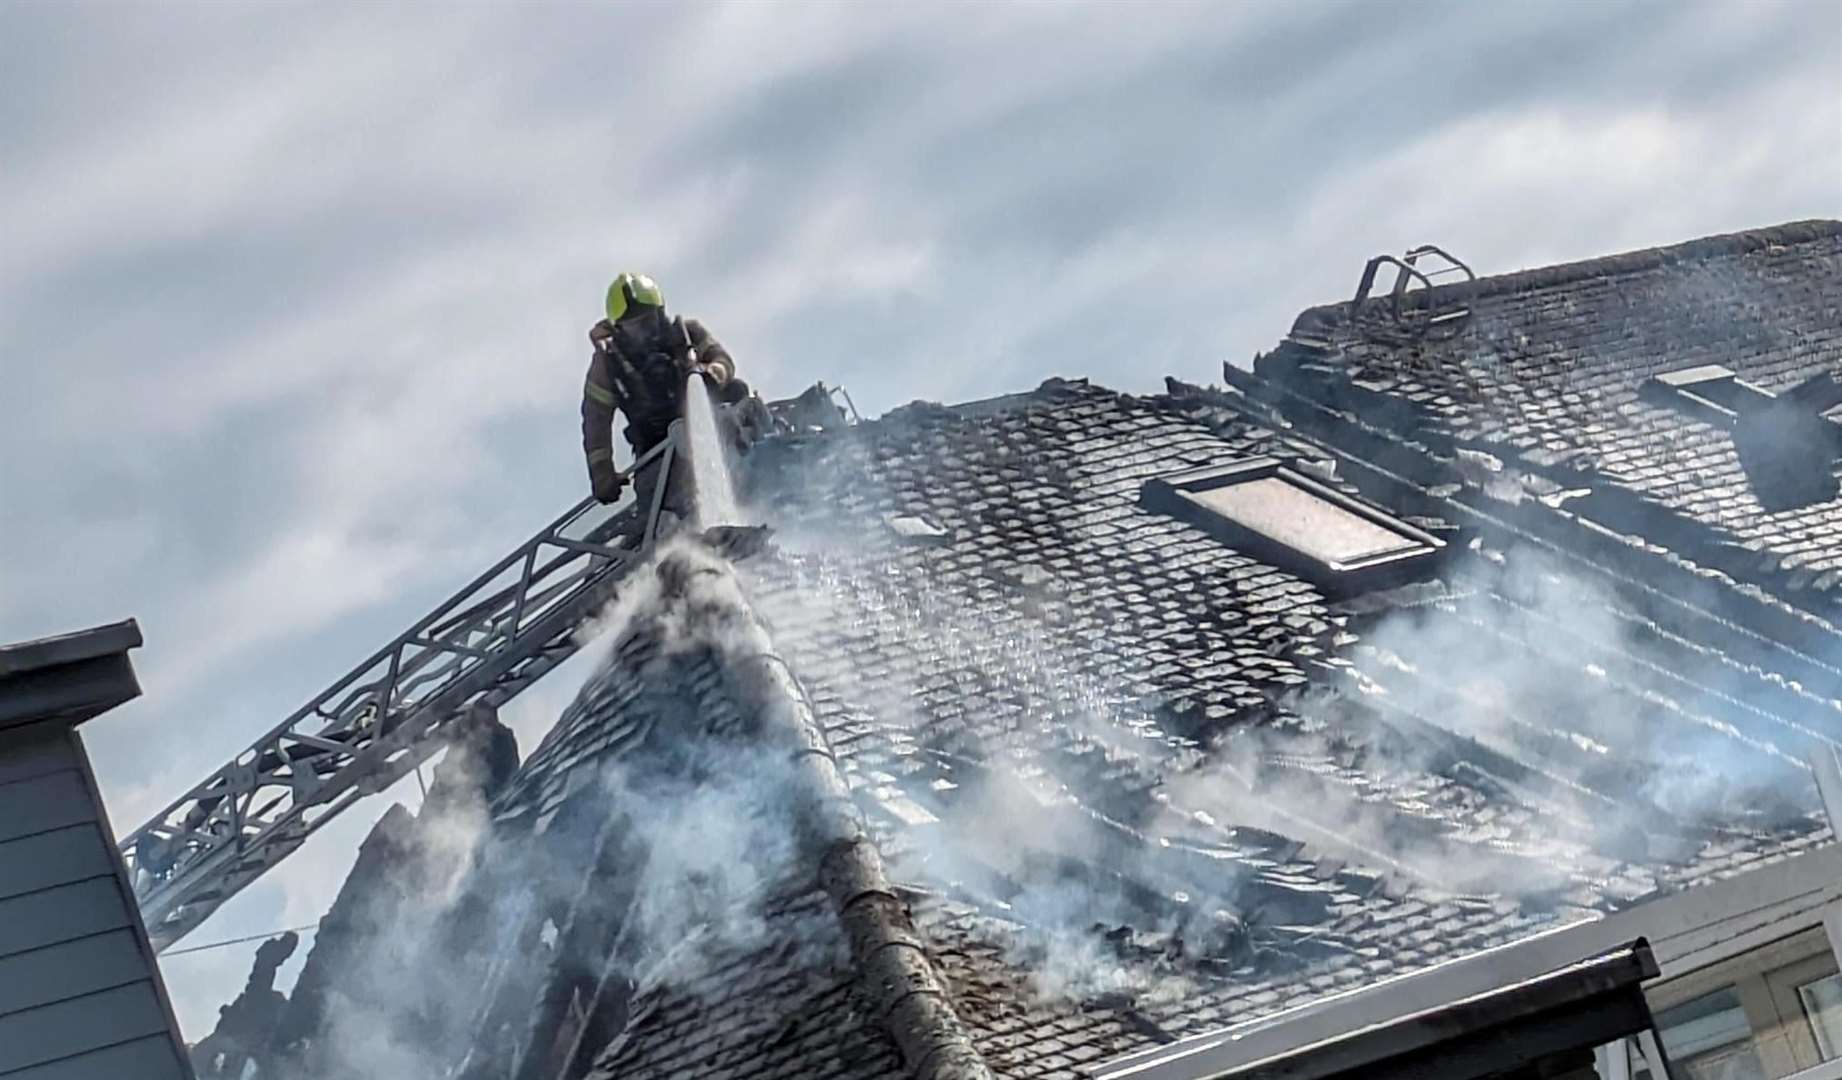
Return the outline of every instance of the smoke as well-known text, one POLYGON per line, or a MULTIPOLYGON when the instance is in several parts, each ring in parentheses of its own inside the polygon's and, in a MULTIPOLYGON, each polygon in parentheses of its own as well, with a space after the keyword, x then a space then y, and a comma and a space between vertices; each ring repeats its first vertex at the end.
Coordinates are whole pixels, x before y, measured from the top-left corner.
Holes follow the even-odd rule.
MULTIPOLYGON (((643 694, 626 708, 654 719, 648 732, 617 754, 579 764, 566 776, 562 801, 537 824, 528 816, 493 821, 484 793, 494 786, 478 756, 450 751, 418 818, 397 807, 373 832, 336 909, 328 916, 261 1076, 284 1080, 383 1075, 430 1080, 537 1049, 526 1045, 539 998, 564 986, 580 1007, 605 983, 617 994, 693 989, 737 957, 765 950, 795 969, 843 970, 846 944, 812 877, 814 861, 801 851, 798 808, 808 804, 788 754, 757 739, 727 677, 740 659, 759 650, 758 627, 727 564, 702 544, 682 535, 661 544, 585 634, 596 638, 602 666, 552 735, 566 743, 573 725, 589 730, 609 720, 600 692, 624 680, 643 694), (454 1059, 468 1045, 476 1048, 468 1064, 454 1059)), ((526 764, 559 775, 554 746, 526 764)), ((528 804, 534 793, 526 790, 511 805, 528 804)))
MULTIPOLYGON (((762 646, 758 613, 790 630, 778 637, 795 669, 825 682, 832 733, 877 731, 896 756, 844 754, 860 804, 899 827, 886 834, 892 870, 975 907, 983 927, 1043 1002, 1163 1001, 1205 981, 1302 962, 1334 917, 1325 890, 1295 889, 1253 871, 1306 853, 1439 892, 1489 895, 1546 909, 1557 895, 1602 906, 1633 898, 1654 880, 1625 871, 1691 859, 1702 839, 1748 808, 1751 826, 1780 826, 1794 818, 1797 725, 1749 702, 1757 674, 1713 661, 1684 677, 1687 650, 1614 589, 1530 551, 1474 553, 1418 603, 1378 604, 1355 613, 1317 691, 1280 702, 1272 725, 1211 730, 1207 746, 1174 729, 1137 640, 1076 637, 1056 622, 1057 606, 1083 602, 1084 586, 1039 563, 995 562, 984 576, 943 580, 922 560, 891 558, 896 541, 877 528, 878 492, 856 492, 782 533, 781 557, 739 579, 722 557, 683 535, 665 541, 584 634, 606 644, 605 664, 557 728, 605 723, 606 697, 629 685, 648 695, 630 710, 654 718, 642 745, 607 758, 567 798, 598 822, 617 812, 621 872, 599 896, 620 936, 584 955, 645 991, 696 987, 736 956, 765 949, 828 970, 844 963, 835 917, 797 899, 814 887, 793 814, 804 798, 782 752, 763 748, 726 678, 762 646)), ((388 931, 407 957, 441 953, 441 920, 478 888, 482 815, 425 829, 431 867, 408 915, 388 931)), ((329 999, 328 1022, 354 1061, 414 1060, 415 1031, 362 995, 329 999)), ((520 872, 538 888, 579 881, 599 856, 580 823, 534 839, 553 853, 575 832, 583 857, 527 856, 520 872)), ((473 983, 459 970, 377 976, 401 999, 473 983)), ((575 948, 561 910, 546 948, 575 948)), ((838 469, 862 472, 845 439, 838 469)), ((796 500, 828 497, 810 476, 796 500)))
MULTIPOLYGON (((790 756, 776 743, 763 743, 733 697, 732 666, 759 654, 761 630, 728 563, 702 543, 682 535, 662 542, 646 564, 636 570, 590 632, 609 641, 610 658, 599 679, 623 678, 646 690, 634 712, 656 712, 661 718, 638 749, 605 761, 592 799, 623 816, 621 828, 638 859, 630 877, 633 905, 621 918, 624 946, 636 971, 652 984, 675 985, 700 978, 717 956, 769 946, 787 936, 787 927, 767 922, 790 896, 816 887, 800 857, 796 809, 806 803, 790 756), (624 646, 644 642, 637 654, 624 646)), ((826 935, 803 932, 794 936, 830 948, 826 935)))
POLYGON ((1162 994, 1203 972, 1228 972, 1293 949, 1331 917, 1308 896, 1272 888, 1217 855, 1261 836, 1298 841, 1312 856, 1434 895, 1488 897, 1539 915, 1559 904, 1612 908, 1654 893, 1691 866, 1710 840, 1742 831, 1807 829, 1808 785, 1797 759, 1811 726, 1758 705, 1759 673, 1677 638, 1611 584, 1532 549, 1461 555, 1451 580, 1354 615, 1315 692, 1281 700, 1279 723, 1216 731, 1208 747, 1177 735, 1144 683, 1131 640, 1073 640, 1055 627, 1057 603, 1080 603, 1084 585, 1006 558, 980 578, 945 581, 893 554, 873 515, 887 501, 856 491, 844 512, 805 513, 780 537, 790 579, 764 582, 757 603, 817 644, 810 660, 852 710, 849 726, 878 725, 909 746, 901 775, 863 783, 860 797, 898 823, 896 868, 974 904, 1002 929, 1007 954, 1047 1000, 1162 994), (870 657, 875 670, 857 674, 831 652, 870 657))
POLYGON ((323 922, 307 964, 280 1019, 258 1075, 279 1080, 303 1080, 355 1076, 385 1076, 429 1080, 440 1076, 440 1050, 463 998, 454 988, 476 985, 480 953, 491 949, 493 934, 470 942, 471 950, 452 949, 451 921, 472 884, 479 853, 492 836, 485 794, 506 772, 509 732, 480 729, 480 742, 457 744, 446 753, 418 816, 398 807, 387 813, 366 841, 344 891, 323 922))
POLYGON ((1223 856, 1248 839, 1232 822, 1210 823, 1171 802, 1164 777, 1200 762, 1204 749, 1175 731, 1132 639, 1072 637, 1061 615, 1088 587, 1031 560, 999 559, 971 579, 941 580, 924 560, 899 558, 896 542, 929 543, 930 528, 886 527, 878 513, 897 502, 866 483, 866 447, 847 438, 831 440, 781 485, 789 499, 776 505, 779 561, 749 574, 751 593, 799 671, 846 708, 825 721, 855 739, 870 727, 898 748, 900 767, 866 764, 856 786, 865 809, 895 826, 886 846, 893 872, 970 905, 984 916, 979 934, 995 941, 1043 1003, 1147 1001, 1182 993, 1198 972, 1219 974, 1287 963, 1281 927, 1325 918, 1321 893, 1307 896, 1249 877, 1248 864, 1223 856))
POLYGON ((894 842, 892 868, 975 905, 1013 965, 1031 973, 1031 989, 1046 1001, 1160 998, 1188 986, 1178 956, 1239 965, 1251 951, 1240 871, 1233 864, 1199 853, 1185 824, 1154 796, 1155 769, 1190 751, 1158 728, 1151 710, 1108 681, 1067 665, 1068 650, 1025 612, 994 601, 979 604, 807 532, 794 540, 806 553, 783 552, 787 581, 756 580, 755 601, 773 621, 824 626, 827 650, 858 648, 882 658, 924 657, 921 669, 860 673, 834 655, 809 665, 854 710, 848 726, 872 722, 914 746, 899 783, 871 783, 859 799, 906 824, 894 842), (964 724, 942 724, 931 709, 945 697, 967 714, 964 724), (1107 784, 1089 782, 1109 770, 1107 784))
MULTIPOLYGON (((294 1076, 319 1078, 362 1077, 391 1077, 403 1080, 433 1080, 441 1074, 431 1067, 428 1048, 392 1021, 380 1016, 370 993, 359 999, 340 986, 329 989, 325 1005, 323 1033, 314 1041, 317 1052, 313 1065, 294 1076)), ((398 978, 387 984, 406 991, 413 990, 407 978, 398 978)), ((402 930, 380 941, 391 941, 402 930)))
POLYGON ((838 934, 823 932, 823 925, 789 924, 780 909, 814 887, 808 862, 800 858, 794 809, 803 800, 781 755, 711 739, 685 749, 678 768, 666 775, 637 763, 613 763, 604 776, 610 806, 620 806, 642 859, 632 880, 634 898, 621 930, 635 980, 656 986, 686 986, 708 977, 718 963, 735 956, 796 941, 821 968, 837 965, 838 934))
MULTIPOLYGON (((1756 703, 1763 685, 1756 673, 1728 662, 1718 652, 1674 638, 1605 579, 1579 574, 1538 550, 1522 549, 1503 556, 1486 550, 1464 562, 1449 591, 1432 604, 1391 611, 1360 631, 1351 658, 1371 677, 1362 685, 1402 731, 1448 732, 1461 742, 1429 738, 1345 740, 1340 762, 1368 773, 1430 775, 1463 783, 1487 799, 1494 812, 1483 846, 1493 857, 1455 866, 1449 857, 1420 858, 1429 873, 1447 887, 1471 890, 1483 885, 1510 896, 1545 891, 1557 873, 1584 883, 1625 862, 1656 870, 1689 857, 1703 839, 1719 828, 1795 828, 1810 808, 1800 757, 1813 731, 1756 703)), ((1407 854, 1399 843, 1375 834, 1372 815, 1351 804, 1334 807, 1359 835, 1395 854, 1407 854)))

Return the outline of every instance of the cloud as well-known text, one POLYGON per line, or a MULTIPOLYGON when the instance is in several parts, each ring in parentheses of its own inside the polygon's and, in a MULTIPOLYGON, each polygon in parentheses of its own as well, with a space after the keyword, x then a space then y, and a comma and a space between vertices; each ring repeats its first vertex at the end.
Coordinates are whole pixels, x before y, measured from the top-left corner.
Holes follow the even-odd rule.
POLYGON ((816 378, 844 384, 868 413, 918 397, 959 400, 1024 389, 1055 373, 1151 391, 1165 372, 1200 380, 1276 341, 1302 306, 1345 297, 1367 256, 1432 239, 1487 272, 1832 212, 1842 194, 1842 77, 1830 61, 1842 16, 1833 5, 1417 5, 1410 14, 1364 6, 1080 4, 900 9, 740 4, 538 8, 203 6, 145 13, 105 4, 0 8, 0 410, 0 640, 137 615, 149 637, 137 659, 150 695, 87 728, 105 790, 124 832, 583 494, 575 410, 594 307, 610 270, 635 266, 660 275, 675 306, 705 318, 766 394, 791 394, 816 378))

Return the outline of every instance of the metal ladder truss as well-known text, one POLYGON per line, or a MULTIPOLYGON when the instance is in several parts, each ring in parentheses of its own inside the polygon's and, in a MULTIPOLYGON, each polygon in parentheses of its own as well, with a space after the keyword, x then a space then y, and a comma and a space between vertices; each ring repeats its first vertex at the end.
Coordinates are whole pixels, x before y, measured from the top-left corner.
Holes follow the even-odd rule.
POLYGON ((164 949, 203 922, 218 907, 297 848, 314 832, 365 796, 384 790, 439 751, 455 721, 477 702, 499 707, 577 651, 575 631, 609 601, 620 579, 653 544, 681 429, 674 423, 672 436, 636 461, 630 473, 661 458, 648 507, 639 507, 636 495, 610 507, 586 498, 272 729, 120 843, 154 948, 164 949))

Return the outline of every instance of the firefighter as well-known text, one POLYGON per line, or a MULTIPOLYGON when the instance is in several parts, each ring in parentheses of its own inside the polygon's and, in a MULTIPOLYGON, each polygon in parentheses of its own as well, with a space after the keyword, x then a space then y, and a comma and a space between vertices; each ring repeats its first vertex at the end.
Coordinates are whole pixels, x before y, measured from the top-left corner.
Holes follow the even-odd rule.
MULTIPOLYGON (((720 403, 736 404, 749 400, 749 387, 734 375, 734 360, 698 320, 667 316, 660 287, 646 275, 622 272, 609 287, 606 298, 606 317, 591 328, 588 335, 595 348, 586 379, 582 407, 584 447, 593 495, 604 504, 618 501, 628 481, 613 464, 612 427, 616 410, 626 416, 624 435, 637 459, 666 439, 671 423, 683 414, 683 395, 688 375, 697 370, 707 378, 720 403)), ((637 478, 643 496, 656 478, 656 462, 637 478)))

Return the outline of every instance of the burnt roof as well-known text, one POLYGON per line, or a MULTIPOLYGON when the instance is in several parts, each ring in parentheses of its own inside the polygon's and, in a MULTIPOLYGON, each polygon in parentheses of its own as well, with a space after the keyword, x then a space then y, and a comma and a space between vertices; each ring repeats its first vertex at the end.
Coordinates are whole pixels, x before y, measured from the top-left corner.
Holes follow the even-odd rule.
MULTIPOLYGON (((736 566, 736 610, 688 603, 664 573, 632 580, 613 612, 608 658, 495 804, 495 823, 458 907, 491 935, 446 934, 491 954, 487 989, 444 1027, 443 1053, 476 1060, 541 1036, 607 1077, 1070 1077, 1098 1060, 1275 1012, 1797 853, 1830 838, 1798 759, 1837 728, 1834 628, 1713 579, 1678 553, 1622 539, 1565 496, 1561 418, 1473 407, 1381 346, 1353 339, 1286 346, 1246 390, 1183 386, 1140 398, 1069 380, 967 407, 919 403, 847 429, 770 438, 748 456, 744 489, 778 531, 774 547, 736 566), (1149 483, 1262 458, 1435 543, 1408 574, 1349 588, 1143 497, 1149 483), (892 883, 841 892, 821 847, 795 842, 772 806, 743 800, 778 757, 749 751, 755 672, 772 668, 798 680, 792 709, 808 714, 892 883), (749 930, 646 942, 632 874, 660 854, 705 856, 690 877, 737 880, 749 930), (622 897, 591 968, 627 971, 605 1029, 569 1029, 586 1002, 537 989, 573 983, 567 948, 537 943, 540 924, 575 941, 585 896, 622 897), (689 796, 750 842, 678 836, 624 862, 610 854, 611 827, 689 796), (1304 423, 1329 401, 1298 396, 1306 376, 1373 402, 1407 402, 1414 428, 1382 435, 1304 423), (903 1029, 865 959, 886 946, 909 957, 931 1040, 903 1029), (1504 446, 1511 500, 1457 471, 1458 449, 1504 446), (1552 467, 1535 481, 1514 474, 1540 460, 1552 467), (852 903, 870 903, 867 922, 840 915, 852 903), (727 631, 686 631, 714 617, 727 631)), ((1509 297, 1580 288, 1607 312, 1627 303, 1592 281, 1680 268, 1684 255, 1484 282, 1472 328, 1515 324, 1509 297)), ((1707 242, 1683 250, 1716 259, 1833 259, 1837 230, 1813 227, 1772 242, 1707 242)), ((1529 354, 1571 372, 1559 347, 1529 354)))
POLYGON ((1286 343, 1254 365, 1259 376, 1353 415, 1449 461, 1458 447, 1490 451, 1515 471, 1578 492, 1576 511, 1610 528, 1832 616, 1842 575, 1842 504, 1834 480, 1842 427, 1821 415, 1836 403, 1822 381, 1842 371, 1842 221, 1804 221, 1409 293, 1411 308, 1471 312, 1447 331, 1417 334, 1389 324, 1382 303, 1323 305, 1300 314, 1286 343), (1656 378, 1699 366, 1719 366, 1769 394, 1761 423, 1733 423, 1657 391, 1656 378), (1787 494, 1779 491, 1786 473, 1809 480, 1787 494))
MULTIPOLYGON (((1793 659, 1691 610, 1671 609, 1588 559, 1567 565, 1510 532, 1457 523, 1463 507, 1410 485, 1362 485, 1332 468, 1349 460, 1291 433, 1234 393, 1181 387, 1151 399, 1058 380, 975 411, 920 404, 841 433, 777 440, 756 449, 748 479, 779 527, 778 550, 740 565, 750 601, 810 701, 978 1052, 997 1076, 1074 1076, 1080 1064, 1293 1005, 1801 850, 1827 837, 1797 786, 1783 806, 1768 800, 1810 738, 1809 713, 1835 706, 1777 676, 1793 659), (1140 501, 1146 481, 1249 456, 1276 459, 1448 540, 1454 554, 1423 579, 1342 598, 1140 501), (1701 759, 1731 767, 1701 775, 1751 812, 1722 816, 1658 787, 1650 777, 1701 759), (1455 641, 1472 641, 1484 671, 1441 665, 1455 641), (1557 611, 1592 609, 1591 622, 1559 626, 1557 611), (1548 701, 1536 686, 1588 687, 1548 701), (1490 879, 1522 879, 1521 890, 1493 893, 1490 879), (1596 715, 1569 714, 1596 695, 1596 715)), ((718 956, 693 979, 658 979, 636 989, 630 1023, 602 1056, 596 1075, 779 1076, 817 1059, 835 1076, 883 1076, 902 1065, 843 965, 815 962, 777 918, 825 911, 818 896, 792 885, 767 904, 769 938, 718 956)), ((725 732, 744 722, 715 655, 661 674, 655 635, 626 635, 500 803, 507 822, 560 812, 597 761, 626 753, 663 724, 725 732)))

